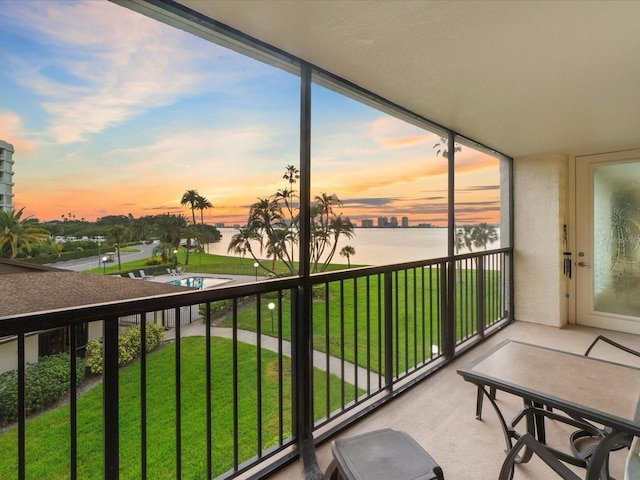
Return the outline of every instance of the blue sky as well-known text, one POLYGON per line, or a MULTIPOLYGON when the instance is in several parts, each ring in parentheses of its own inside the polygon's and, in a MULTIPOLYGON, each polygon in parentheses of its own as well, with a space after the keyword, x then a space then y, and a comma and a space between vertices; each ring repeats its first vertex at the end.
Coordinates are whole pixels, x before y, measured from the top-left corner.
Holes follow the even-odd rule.
MULTIPOLYGON (((215 205, 205 218, 210 222, 243 223, 250 203, 284 186, 281 176, 287 164, 298 164, 298 126, 299 78, 106 1, 0 1, 0 138, 15 145, 14 205, 45 221, 69 214, 90 220, 109 214, 188 213, 178 204, 184 190, 195 188, 215 205)), ((345 203, 344 213, 356 220, 384 215, 409 216, 413 222, 443 222, 442 205, 446 200, 444 162, 434 154, 439 137, 316 85, 313 89, 312 185, 316 192, 336 193, 345 203)), ((461 189, 476 188, 470 203, 484 201, 478 192, 489 192, 495 215, 497 161, 465 148, 460 156, 460 171, 470 171, 466 184, 461 173, 461 189)))

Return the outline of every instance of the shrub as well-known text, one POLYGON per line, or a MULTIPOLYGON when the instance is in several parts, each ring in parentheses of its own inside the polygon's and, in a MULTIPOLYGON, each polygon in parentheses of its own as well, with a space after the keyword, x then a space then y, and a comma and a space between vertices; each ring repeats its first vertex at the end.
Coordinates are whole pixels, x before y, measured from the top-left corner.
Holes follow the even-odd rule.
POLYGON ((159 265, 163 264, 163 260, 161 256, 154 256, 149 258, 145 261, 145 265, 150 266, 159 265))
MULTIPOLYGON (((140 356, 141 352, 141 330, 139 325, 134 325, 119 334, 118 341, 118 365, 121 366, 127 364, 140 356)), ((93 373, 101 373, 103 369, 103 345, 101 340, 92 340, 87 343, 85 360, 88 369, 93 373)), ((146 324, 146 352, 154 350, 163 339, 164 331, 162 325, 152 324, 146 324)))
MULTIPOLYGON (((26 364, 25 375, 25 403, 26 413, 30 414, 52 405, 62 398, 70 391, 69 379, 70 373, 70 356, 66 353, 42 357, 38 363, 26 364)), ((0 424, 11 422, 18 419, 18 378, 17 369, 0 375, 0 424)), ((76 386, 84 380, 85 369, 81 358, 76 358, 76 386)))

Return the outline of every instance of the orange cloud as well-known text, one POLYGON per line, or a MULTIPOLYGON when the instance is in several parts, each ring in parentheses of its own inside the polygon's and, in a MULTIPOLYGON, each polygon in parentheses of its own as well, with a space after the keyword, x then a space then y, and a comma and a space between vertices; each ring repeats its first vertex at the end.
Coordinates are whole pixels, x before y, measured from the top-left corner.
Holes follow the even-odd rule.
POLYGON ((4 112, 0 111, 0 132, 2 132, 2 137, 1 139, 13 145, 16 151, 25 154, 33 152, 35 149, 35 143, 27 138, 23 128, 20 116, 12 112, 4 112))

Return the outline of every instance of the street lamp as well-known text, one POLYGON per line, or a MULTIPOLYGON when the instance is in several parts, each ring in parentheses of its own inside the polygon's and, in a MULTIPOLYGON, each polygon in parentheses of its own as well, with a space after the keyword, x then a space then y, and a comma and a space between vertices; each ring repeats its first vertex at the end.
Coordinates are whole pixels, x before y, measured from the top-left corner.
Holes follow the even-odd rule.
POLYGON ((108 259, 108 258, 106 255, 102 257, 103 270, 103 274, 106 274, 106 263, 108 259))
POLYGON ((177 256, 178 250, 176 249, 173 250, 174 258, 174 268, 178 269, 177 268, 177 256))
POLYGON ((272 302, 271 301, 268 305, 268 309, 270 310, 271 314, 271 318, 272 334, 274 330, 274 322, 273 311, 275 307, 275 304, 272 302))
POLYGON ((100 268, 101 252, 101 241, 98 241, 98 258, 99 266, 100 268))
POLYGON ((258 262, 254 262, 253 267, 254 265, 255 271, 255 279, 257 282, 257 270, 259 266, 258 262))

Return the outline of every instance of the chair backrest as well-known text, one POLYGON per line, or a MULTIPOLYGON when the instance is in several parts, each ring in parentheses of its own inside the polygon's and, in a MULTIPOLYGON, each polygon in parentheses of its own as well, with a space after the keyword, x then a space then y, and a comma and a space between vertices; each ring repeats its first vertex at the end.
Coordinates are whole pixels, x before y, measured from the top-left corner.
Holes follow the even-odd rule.
POLYGON ((128 272, 129 277, 133 279, 136 279, 137 278, 133 272, 128 272))
POLYGON ((635 437, 631 445, 627 458, 625 468, 624 480, 632 480, 640 478, 640 437, 635 437))

